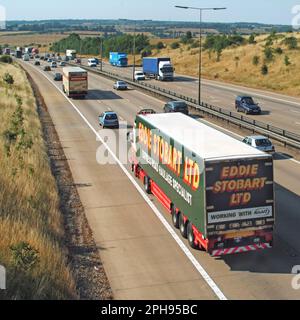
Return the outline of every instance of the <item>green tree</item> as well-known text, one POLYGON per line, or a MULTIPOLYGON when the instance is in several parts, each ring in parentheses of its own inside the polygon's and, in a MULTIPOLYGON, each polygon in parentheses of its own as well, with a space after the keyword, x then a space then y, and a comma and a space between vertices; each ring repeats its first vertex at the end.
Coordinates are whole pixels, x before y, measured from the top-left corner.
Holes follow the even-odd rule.
POLYGON ((297 38, 296 38, 292 36, 293 37, 289 37, 285 38, 284 43, 286 45, 287 45, 289 50, 297 49, 298 45, 298 41, 297 38))
POLYGON ((266 61, 268 62, 272 61, 274 57, 273 53, 273 49, 269 47, 267 47, 266 49, 265 47, 264 53, 266 61))
POLYGON ((290 59, 287 55, 285 55, 284 59, 284 63, 287 67, 288 66, 291 64, 290 59))
POLYGON ((252 33, 249 37, 248 42, 250 44, 256 44, 255 38, 255 34, 252 33))
POLYGON ((269 71, 268 66, 265 64, 264 64, 261 69, 262 76, 263 75, 267 75, 269 71))
POLYGON ((252 61, 253 65, 257 66, 258 65, 260 61, 260 57, 256 55, 252 58, 252 61))
POLYGON ((275 53, 280 55, 284 53, 283 52, 282 48, 278 47, 275 49, 275 53))
POLYGON ((173 50, 180 48, 180 43, 178 42, 173 42, 171 45, 171 49, 175 49, 173 50))
POLYGON ((165 46, 163 42, 161 41, 157 43, 156 48, 159 50, 163 49, 165 46))

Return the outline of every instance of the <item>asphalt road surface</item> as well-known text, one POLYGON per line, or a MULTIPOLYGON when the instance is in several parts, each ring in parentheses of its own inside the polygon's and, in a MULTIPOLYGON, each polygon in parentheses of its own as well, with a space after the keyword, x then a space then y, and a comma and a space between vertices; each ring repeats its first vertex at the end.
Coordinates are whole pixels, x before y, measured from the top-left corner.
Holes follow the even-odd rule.
MULTIPOLYGON (((300 134, 300 99, 292 97, 261 90, 253 89, 236 85, 228 84, 216 81, 202 79, 202 101, 231 111, 235 111, 235 99, 237 95, 242 94, 253 96, 254 100, 259 103, 262 109, 262 114, 258 116, 248 115, 249 117, 275 126, 295 133, 300 134)), ((175 79, 174 82, 164 82, 153 80, 145 80, 149 83, 183 95, 198 99, 198 79, 181 75, 175 75, 175 79)), ((107 63, 105 63, 102 70, 120 74, 120 76, 132 77, 133 72, 132 67, 120 68, 112 66, 107 63)), ((82 60, 83 65, 87 65, 87 59, 82 60)), ((141 68, 137 68, 136 70, 141 70, 141 68)))
POLYGON ((90 224, 109 280, 116 299, 219 299, 225 297, 229 299, 300 299, 300 291, 292 288, 291 282, 294 277, 291 273, 293 267, 300 264, 300 243, 299 238, 300 216, 300 162, 286 158, 279 153, 275 158, 276 202, 276 221, 275 244, 274 249, 212 259, 207 253, 190 249, 186 240, 181 238, 178 231, 172 227, 171 218, 155 198, 141 193, 140 184, 134 185, 135 178, 131 175, 129 165, 122 168, 118 165, 100 164, 96 161, 96 153, 101 153, 102 143, 96 140, 96 135, 102 135, 97 120, 100 113, 109 110, 116 111, 122 120, 132 126, 137 112, 145 106, 150 106, 161 113, 164 102, 133 89, 122 92, 112 90, 113 82, 94 74, 89 74, 89 94, 85 100, 68 100, 60 89, 62 84, 52 82, 53 74, 42 71, 42 67, 36 67, 29 63, 21 63, 29 71, 44 97, 62 144, 90 224))

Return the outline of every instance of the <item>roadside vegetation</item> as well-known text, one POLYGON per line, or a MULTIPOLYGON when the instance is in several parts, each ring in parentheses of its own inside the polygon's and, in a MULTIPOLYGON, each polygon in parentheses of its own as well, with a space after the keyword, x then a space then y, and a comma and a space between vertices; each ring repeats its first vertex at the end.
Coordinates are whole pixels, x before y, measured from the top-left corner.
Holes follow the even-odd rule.
MULTIPOLYGON (((242 85, 274 91, 294 96, 300 96, 300 62, 299 58, 300 48, 300 33, 277 33, 274 31, 269 34, 263 35, 257 35, 253 34, 249 36, 233 35, 210 35, 203 39, 203 77, 242 85)), ((171 57, 177 73, 193 76, 197 77, 199 45, 199 38, 193 38, 190 33, 183 38, 166 42, 163 49, 153 49, 152 55, 168 56, 171 57)))
POLYGON ((67 262, 67 253, 64 246, 64 232, 62 215, 59 209, 59 199, 55 180, 52 175, 42 135, 41 127, 33 94, 25 74, 17 65, 0 62, 0 81, 1 85, 0 104, 0 200, 0 262, 7 270, 7 291, 0 291, 0 299, 78 299, 75 282, 67 262))

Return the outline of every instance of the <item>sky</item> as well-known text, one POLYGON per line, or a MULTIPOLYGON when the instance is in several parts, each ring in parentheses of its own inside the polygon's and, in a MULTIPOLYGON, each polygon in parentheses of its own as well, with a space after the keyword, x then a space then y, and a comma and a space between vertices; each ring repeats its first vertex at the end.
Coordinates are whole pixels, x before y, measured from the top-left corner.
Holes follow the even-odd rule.
POLYGON ((272 24, 286 24, 291 25, 294 14, 292 14, 292 8, 296 5, 300 5, 300 0, 258 0, 253 0, 249 1, 241 0, 146 0, 90 0, 86 1, 70 0, 52 0, 48 1, 30 0, 0 0, 0 5, 6 9, 6 20, 28 20, 61 19, 135 19, 139 20, 148 19, 158 20, 195 21, 199 20, 197 11, 177 9, 173 7, 177 5, 203 7, 227 7, 226 11, 219 11, 205 12, 202 20, 210 22, 256 22, 272 24))

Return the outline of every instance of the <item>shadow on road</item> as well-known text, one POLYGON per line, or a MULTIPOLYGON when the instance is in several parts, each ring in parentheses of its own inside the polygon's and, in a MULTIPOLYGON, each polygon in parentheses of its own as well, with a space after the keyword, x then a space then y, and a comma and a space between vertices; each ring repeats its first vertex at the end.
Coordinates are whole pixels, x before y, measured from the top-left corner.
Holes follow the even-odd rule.
POLYGON ((287 154, 283 153, 279 152, 281 153, 276 153, 273 155, 273 159, 276 161, 285 160, 293 159, 293 157, 287 154))
POLYGON ((89 90, 89 92, 87 96, 86 95, 86 100, 119 100, 123 99, 123 98, 112 91, 94 90, 89 90))
POLYGON ((195 79, 181 76, 175 76, 174 78, 174 82, 196 82, 199 80, 195 79))
POLYGON ((277 184, 275 185, 276 195, 276 220, 274 246, 272 249, 229 256, 219 257, 230 267, 232 271, 246 271, 256 273, 270 273, 291 274, 292 268, 297 265, 300 265, 300 243, 299 239, 300 221, 300 196, 281 186, 277 184))

